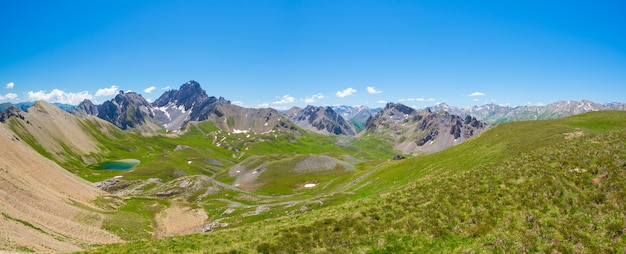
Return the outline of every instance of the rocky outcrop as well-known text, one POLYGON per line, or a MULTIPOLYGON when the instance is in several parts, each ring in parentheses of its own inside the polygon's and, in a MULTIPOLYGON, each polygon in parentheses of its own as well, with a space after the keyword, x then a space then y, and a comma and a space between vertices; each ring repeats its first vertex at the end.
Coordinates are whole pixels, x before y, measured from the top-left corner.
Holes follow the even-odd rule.
POLYGON ((4 110, 5 111, 0 112, 0 122, 4 123, 5 122, 9 119, 13 117, 19 118, 19 119, 23 120, 25 119, 23 114, 20 112, 22 112, 19 108, 12 106, 11 106, 4 110))
POLYGON ((310 105, 303 109, 297 108, 293 108, 283 114, 287 117, 287 118, 302 128, 308 130, 318 133, 323 134, 354 136, 356 133, 356 129, 340 115, 335 112, 331 107, 318 107, 310 105))

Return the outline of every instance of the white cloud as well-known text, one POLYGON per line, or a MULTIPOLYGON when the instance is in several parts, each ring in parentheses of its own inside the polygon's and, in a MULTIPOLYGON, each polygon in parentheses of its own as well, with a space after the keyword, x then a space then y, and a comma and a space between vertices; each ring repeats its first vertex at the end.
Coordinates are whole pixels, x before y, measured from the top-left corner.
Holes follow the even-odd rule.
POLYGON ((377 94, 382 93, 382 91, 376 90, 375 87, 372 87, 368 86, 367 88, 367 92, 371 94, 377 94))
POLYGON ((487 94, 480 92, 475 92, 468 95, 468 96, 472 97, 477 96, 484 96, 487 94))
POLYGON ((379 100, 378 103, 381 104, 386 104, 387 102, 383 100, 379 100))
POLYGON ((96 97, 103 96, 108 96, 115 95, 118 91, 119 89, 120 88, 114 85, 113 85, 109 88, 104 88, 98 89, 95 95, 96 97))
POLYGON ((357 90, 351 87, 342 91, 338 91, 336 94, 337 96, 341 98, 352 95, 352 94, 357 92, 357 90))
POLYGON ((305 103, 310 104, 308 103, 313 103, 319 100, 326 98, 322 93, 317 93, 319 94, 313 95, 310 97, 305 98, 304 101, 305 103))
POLYGON ((12 89, 14 86, 14 82, 10 82, 6 84, 6 88, 8 89, 12 89))
POLYGON ((436 101, 434 98, 429 98, 425 100, 431 102, 436 101))
POLYGON ((242 101, 235 101, 231 103, 234 105, 240 106, 244 106, 244 102, 242 101))
POLYGON ((145 89, 144 90, 145 93, 150 93, 157 88, 155 86, 151 86, 145 89))
POLYGON ((161 91, 170 90, 171 89, 170 86, 165 86, 167 87, 161 88, 161 91))
POLYGON ((287 95, 285 95, 281 97, 276 97, 281 99, 279 101, 271 102, 274 104, 282 104, 293 103, 295 100, 295 98, 291 96, 287 95))
POLYGON ((0 93, 0 101, 7 100, 12 100, 18 97, 18 95, 14 93, 8 93, 4 96, 3 97, 0 93))
POLYGON ((268 108, 269 107, 269 103, 262 103, 258 105, 258 107, 263 108, 268 108))
POLYGON ((93 97, 89 92, 85 91, 74 93, 62 91, 58 89, 54 89, 49 93, 44 92, 46 91, 41 90, 36 92, 30 91, 27 93, 29 100, 37 101, 42 100, 50 102, 55 102, 67 104, 76 105, 86 99, 92 99, 93 97))

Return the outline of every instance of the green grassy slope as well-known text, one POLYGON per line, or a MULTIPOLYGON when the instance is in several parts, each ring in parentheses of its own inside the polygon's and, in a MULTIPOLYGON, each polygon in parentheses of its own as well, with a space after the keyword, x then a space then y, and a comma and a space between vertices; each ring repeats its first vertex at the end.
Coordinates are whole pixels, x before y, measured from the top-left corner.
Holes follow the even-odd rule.
POLYGON ((343 192, 336 193, 317 209, 244 224, 211 232, 156 240, 148 240, 102 246, 91 251, 95 253, 126 252, 197 252, 201 253, 230 252, 258 252, 265 253, 322 252, 337 253, 360 252, 382 253, 397 252, 587 252, 591 253, 618 252, 626 247, 625 227, 626 191, 626 112, 594 112, 556 120, 520 122, 498 125, 467 142, 438 153, 408 159, 364 166, 366 170, 343 192))

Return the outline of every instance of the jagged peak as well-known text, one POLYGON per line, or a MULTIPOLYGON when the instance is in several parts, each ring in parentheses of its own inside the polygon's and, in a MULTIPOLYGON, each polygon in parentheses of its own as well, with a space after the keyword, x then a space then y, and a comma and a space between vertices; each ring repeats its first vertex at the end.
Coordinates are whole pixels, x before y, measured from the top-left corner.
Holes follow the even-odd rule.
POLYGON ((405 114, 411 114, 415 112, 416 110, 413 108, 400 103, 396 103, 390 102, 386 104, 384 111, 390 110, 393 109, 397 110, 405 114))
POLYGON ((82 105, 94 105, 94 104, 91 100, 87 99, 85 99, 77 105, 80 107, 82 105))
POLYGON ((180 86, 179 91, 182 92, 198 92, 198 93, 206 95, 206 91, 203 89, 202 88, 198 82, 192 80, 190 81, 189 81, 180 86))

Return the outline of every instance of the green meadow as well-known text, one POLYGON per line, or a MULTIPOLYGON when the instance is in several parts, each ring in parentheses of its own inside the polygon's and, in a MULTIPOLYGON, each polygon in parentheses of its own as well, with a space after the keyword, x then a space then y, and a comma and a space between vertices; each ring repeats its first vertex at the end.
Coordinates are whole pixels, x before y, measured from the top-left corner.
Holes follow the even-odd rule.
POLYGON ((395 154, 391 144, 368 135, 352 138, 316 135, 304 132, 300 134, 229 134, 206 122, 188 124, 186 132, 177 136, 159 135, 148 137, 136 133, 111 130, 105 135, 94 125, 85 125, 99 140, 103 153, 89 155, 101 162, 135 157, 142 162, 134 168, 126 171, 93 170, 76 157, 61 165, 89 181, 99 181, 119 175, 128 182, 157 177, 166 183, 194 176, 209 176, 206 185, 218 190, 209 194, 182 191, 177 198, 206 210, 210 218, 229 225, 209 232, 154 239, 151 226, 156 213, 170 205, 172 198, 151 195, 158 186, 145 186, 143 194, 124 199, 103 197, 96 203, 108 212, 103 228, 119 235, 129 242, 91 247, 89 253, 409 253, 541 252, 546 253, 620 253, 626 246, 626 112, 604 111, 583 114, 561 119, 517 122, 496 125, 468 141, 437 153, 410 157, 398 161, 390 160, 395 154), (322 156, 327 161, 349 166, 328 166, 316 171, 293 170, 315 156, 322 156), (240 177, 229 172, 234 167, 258 173, 240 177), (248 185, 241 189, 227 187, 245 181, 248 185), (315 183, 313 188, 302 188, 307 183, 315 183))

